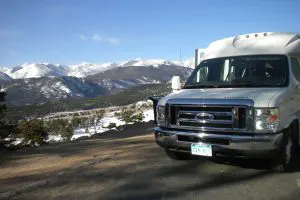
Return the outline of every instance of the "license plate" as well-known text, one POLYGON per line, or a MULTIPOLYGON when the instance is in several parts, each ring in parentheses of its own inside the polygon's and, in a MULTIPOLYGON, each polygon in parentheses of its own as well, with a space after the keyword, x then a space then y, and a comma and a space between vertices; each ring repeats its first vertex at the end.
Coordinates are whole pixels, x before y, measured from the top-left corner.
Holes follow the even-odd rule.
POLYGON ((195 155, 206 156, 211 157, 212 155, 212 146, 210 145, 205 144, 201 143, 196 143, 198 144, 192 143, 191 146, 191 154, 195 155))

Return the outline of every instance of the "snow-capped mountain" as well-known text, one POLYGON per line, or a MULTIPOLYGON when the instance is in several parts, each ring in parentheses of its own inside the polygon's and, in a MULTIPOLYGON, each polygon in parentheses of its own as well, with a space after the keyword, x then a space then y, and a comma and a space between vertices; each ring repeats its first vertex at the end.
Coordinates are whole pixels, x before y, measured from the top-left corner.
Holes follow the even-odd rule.
POLYGON ((121 62, 119 64, 115 63, 92 64, 90 63, 82 63, 78 65, 74 65, 70 66, 68 76, 83 77, 96 74, 100 72, 102 72, 115 68, 120 67, 139 66, 146 67, 151 66, 155 67, 164 66, 175 65, 179 66, 188 67, 193 66, 191 63, 191 59, 182 62, 178 61, 171 61, 160 59, 151 59, 147 60, 137 58, 139 59, 137 59, 121 62))
POLYGON ((26 63, 22 65, 11 68, 0 68, 0 72, 2 72, 14 79, 34 78, 56 76, 56 77, 65 76, 71 76, 81 78, 92 75, 118 67, 140 66, 147 67, 151 66, 155 67, 176 65, 177 66, 189 67, 193 67, 193 59, 189 59, 185 61, 179 62, 181 61, 172 61, 160 59, 136 59, 132 60, 122 62, 118 63, 111 62, 113 63, 94 64, 85 62, 80 64, 68 66, 64 65, 44 63, 32 63, 30 64, 26 63))
POLYGON ((68 99, 100 96, 104 94, 108 95, 117 93, 117 92, 137 86, 151 84, 166 84, 171 80, 172 76, 177 75, 184 79, 191 73, 192 69, 176 65, 161 65, 157 67, 151 66, 140 66, 118 67, 112 68, 93 75, 82 78, 78 78, 69 76, 32 78, 24 79, 14 79, 8 82, 2 83, 2 88, 6 91, 7 95, 6 101, 10 104, 20 105, 31 104, 37 104, 62 99, 68 99))
POLYGON ((67 74, 68 76, 81 77, 86 77, 86 76, 95 74, 103 71, 108 70, 115 67, 119 67, 119 65, 115 63, 109 63, 97 64, 85 63, 85 62, 77 65, 73 65, 69 67, 69 70, 67 74))
POLYGON ((142 66, 136 65, 138 66, 121 67, 115 68, 108 70, 92 75, 86 77, 85 79, 103 86, 104 87, 109 90, 118 89, 126 89, 137 85, 146 84, 155 84, 160 83, 164 84, 169 82, 173 76, 179 76, 184 79, 192 73, 192 68, 183 67, 178 65, 166 63, 167 64, 162 64, 156 67, 155 65, 147 66, 142 66))
POLYGON ((140 58, 128 61, 122 62, 120 64, 121 67, 136 66, 152 66, 157 67, 161 65, 169 65, 174 64, 174 62, 166 60, 158 59, 151 59, 149 60, 139 59, 140 58))
POLYGON ((166 66, 171 65, 176 65, 186 67, 193 67, 193 63, 192 63, 194 59, 193 58, 183 61, 174 61, 159 59, 142 59, 138 58, 133 60, 122 62, 120 63, 120 67, 137 66, 150 66, 157 67, 162 65, 166 66))
POLYGON ((12 78, 5 73, 4 72, 0 72, 0 83, 4 82, 8 82, 12 80, 12 78))
POLYGON ((66 66, 57 64, 41 63, 30 63, 32 64, 25 63, 25 64, 11 68, 4 68, 0 69, 0 71, 4 72, 5 73, 14 79, 34 78, 44 77, 55 76, 63 76, 67 74, 69 70, 70 69, 66 66))
POLYGON ((49 63, 39 63, 25 64, 11 68, 2 68, 0 74, 0 82, 1 86, 7 93, 6 101, 10 104, 20 105, 31 104, 38 104, 59 99, 67 99, 89 97, 94 97, 105 94, 107 95, 116 93, 126 89, 141 85, 154 84, 164 84, 168 83, 174 75, 180 76, 183 80, 191 73, 192 69, 184 66, 185 65, 189 66, 187 61, 183 62, 162 60, 150 60, 136 59, 117 64, 113 63, 96 64, 86 63, 70 66, 47 64, 49 63))
POLYGON ((2 89, 7 93, 6 100, 9 104, 21 105, 30 104, 38 104, 50 101, 62 99, 78 98, 87 97, 94 97, 105 94, 107 90, 102 86, 85 80, 80 78, 70 77, 63 76, 65 77, 47 77, 24 79, 15 79, 5 84, 3 84, 2 89))

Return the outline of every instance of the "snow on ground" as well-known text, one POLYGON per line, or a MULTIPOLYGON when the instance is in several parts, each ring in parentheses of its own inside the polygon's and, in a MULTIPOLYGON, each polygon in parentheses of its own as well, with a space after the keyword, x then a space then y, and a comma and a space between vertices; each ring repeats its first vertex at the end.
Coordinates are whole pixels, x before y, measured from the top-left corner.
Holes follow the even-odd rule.
POLYGON ((146 100, 148 101, 139 101, 133 104, 130 104, 130 107, 132 105, 136 105, 136 107, 141 108, 142 106, 143 105, 152 106, 153 102, 150 100, 146 100))
POLYGON ((90 132, 92 130, 90 129, 89 128, 89 133, 85 133, 85 129, 83 128, 80 129, 76 129, 74 132, 74 134, 71 139, 71 140, 75 140, 81 137, 89 137, 93 134, 90 132))
POLYGON ((144 113, 144 117, 145 117, 143 121, 144 122, 148 122, 152 120, 154 120, 154 113, 153 109, 150 109, 143 112, 144 113))
MULTIPOLYGON (((85 128, 79 128, 74 130, 74 133, 71 139, 71 140, 75 140, 82 137, 90 137, 95 134, 103 133, 104 132, 109 131, 109 129, 107 128, 110 123, 115 123, 117 127, 124 125, 125 125, 125 122, 118 118, 115 114, 116 110, 106 114, 100 121, 96 126, 91 126, 88 128, 88 132, 87 133, 85 128)), ((152 107, 146 109, 142 111, 144 115, 143 123, 144 122, 148 122, 152 120, 154 120, 154 113, 152 107)), ((64 140, 60 135, 48 135, 46 142, 60 142, 64 140)), ((132 105, 136 105, 137 108, 141 108, 143 104, 144 105, 150 106, 152 105, 152 101, 148 100, 149 101, 140 101, 133 104, 128 105, 129 107, 132 105)), ((12 141, 9 145, 11 145, 15 146, 19 144, 23 141, 23 138, 16 138, 16 139, 12 141)), ((5 141, 10 141, 11 139, 6 137, 5 141)), ((112 107, 110 108, 114 108, 116 107, 112 107)), ((132 124, 134 123, 129 123, 132 124)))
POLYGON ((102 118, 95 128, 94 126, 92 126, 88 128, 88 133, 86 133, 86 129, 84 128, 77 129, 74 131, 74 135, 72 136, 71 140, 75 140, 81 137, 89 137, 95 134, 101 133, 105 132, 109 130, 108 128, 104 128, 106 127, 111 123, 115 123, 117 127, 125 124, 125 122, 117 118, 119 117, 114 116, 114 112, 110 113, 108 113, 108 115, 102 118), (95 130, 96 127, 96 132, 95 130))
POLYGON ((61 135, 48 135, 48 140, 47 138, 46 142, 59 142, 63 141, 63 137, 62 139, 61 135))
MULTIPOLYGON (((76 129, 74 132, 74 134, 71 139, 71 140, 75 140, 81 137, 91 137, 92 135, 102 133, 107 131, 110 129, 106 128, 111 123, 115 123, 117 127, 123 125, 125 125, 125 122, 120 120, 118 117, 114 116, 114 112, 110 112, 112 113, 108 113, 108 115, 102 118, 98 124, 94 127, 92 126, 88 128, 88 132, 87 133, 85 128, 76 129), (96 132, 95 130, 96 127, 96 132)), ((150 109, 143 111, 145 119, 144 117, 143 122, 148 122, 152 120, 154 120, 154 114, 153 109, 150 109)), ((141 102, 137 102, 137 105, 141 105, 142 104, 141 102)))
POLYGON ((8 142, 11 142, 5 145, 7 147, 13 146, 16 146, 23 142, 24 139, 22 138, 5 138, 4 140, 8 142))
POLYGON ((23 138, 15 138, 17 139, 13 142, 11 144, 16 146, 17 145, 23 142, 23 138))

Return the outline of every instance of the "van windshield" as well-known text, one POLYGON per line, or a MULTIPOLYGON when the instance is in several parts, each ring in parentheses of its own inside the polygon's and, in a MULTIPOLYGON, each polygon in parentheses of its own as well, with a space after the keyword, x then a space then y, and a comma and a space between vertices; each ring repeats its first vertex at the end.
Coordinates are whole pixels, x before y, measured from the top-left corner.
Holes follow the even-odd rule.
POLYGON ((257 56, 245 56, 231 57, 212 59, 201 62, 199 66, 195 69, 187 81, 184 87, 185 89, 202 88, 212 88, 216 87, 221 88, 232 87, 230 88, 239 87, 283 87, 288 85, 288 66, 287 57, 283 55, 261 55, 257 56))

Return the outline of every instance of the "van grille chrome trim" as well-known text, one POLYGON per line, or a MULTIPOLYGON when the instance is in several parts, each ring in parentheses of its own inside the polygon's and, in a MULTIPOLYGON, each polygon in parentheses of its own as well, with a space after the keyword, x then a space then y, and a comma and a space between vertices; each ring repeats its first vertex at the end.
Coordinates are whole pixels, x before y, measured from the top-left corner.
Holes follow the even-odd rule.
POLYGON ((233 108, 230 106, 226 107, 210 106, 194 106, 178 105, 174 107, 177 111, 176 119, 175 119, 177 127, 178 126, 182 126, 205 129, 212 129, 217 128, 231 130, 233 129, 234 120, 233 113, 233 108))
POLYGON ((218 131, 227 132, 253 132, 254 128, 254 120, 252 115, 254 104, 253 100, 247 99, 207 99, 185 98, 178 98, 174 99, 168 99, 166 102, 166 109, 167 117, 166 122, 166 127, 177 129, 192 131, 215 132, 220 132, 218 131), (198 113, 200 117, 195 118, 198 113))
POLYGON ((221 124, 232 124, 232 120, 228 121, 230 120, 209 120, 211 121, 203 120, 192 119, 182 118, 178 118, 178 120, 177 120, 179 123, 182 122, 200 123, 206 124, 210 123, 221 124))
MULTIPOLYGON (((230 112, 222 112, 206 111, 202 111, 205 112, 209 112, 209 113, 214 115, 215 116, 230 116, 233 114, 230 112)), ((177 113, 182 114, 193 115, 199 113, 199 111, 185 111, 181 110, 177 113)))
POLYGON ((224 106, 222 105, 218 106, 214 105, 188 105, 168 104, 167 108, 168 110, 168 120, 167 126, 173 128, 177 128, 190 130, 213 131, 240 131, 245 132, 250 131, 249 127, 251 124, 251 122, 247 123, 247 119, 250 119, 248 115, 249 113, 249 107, 242 105, 228 105, 224 106))

